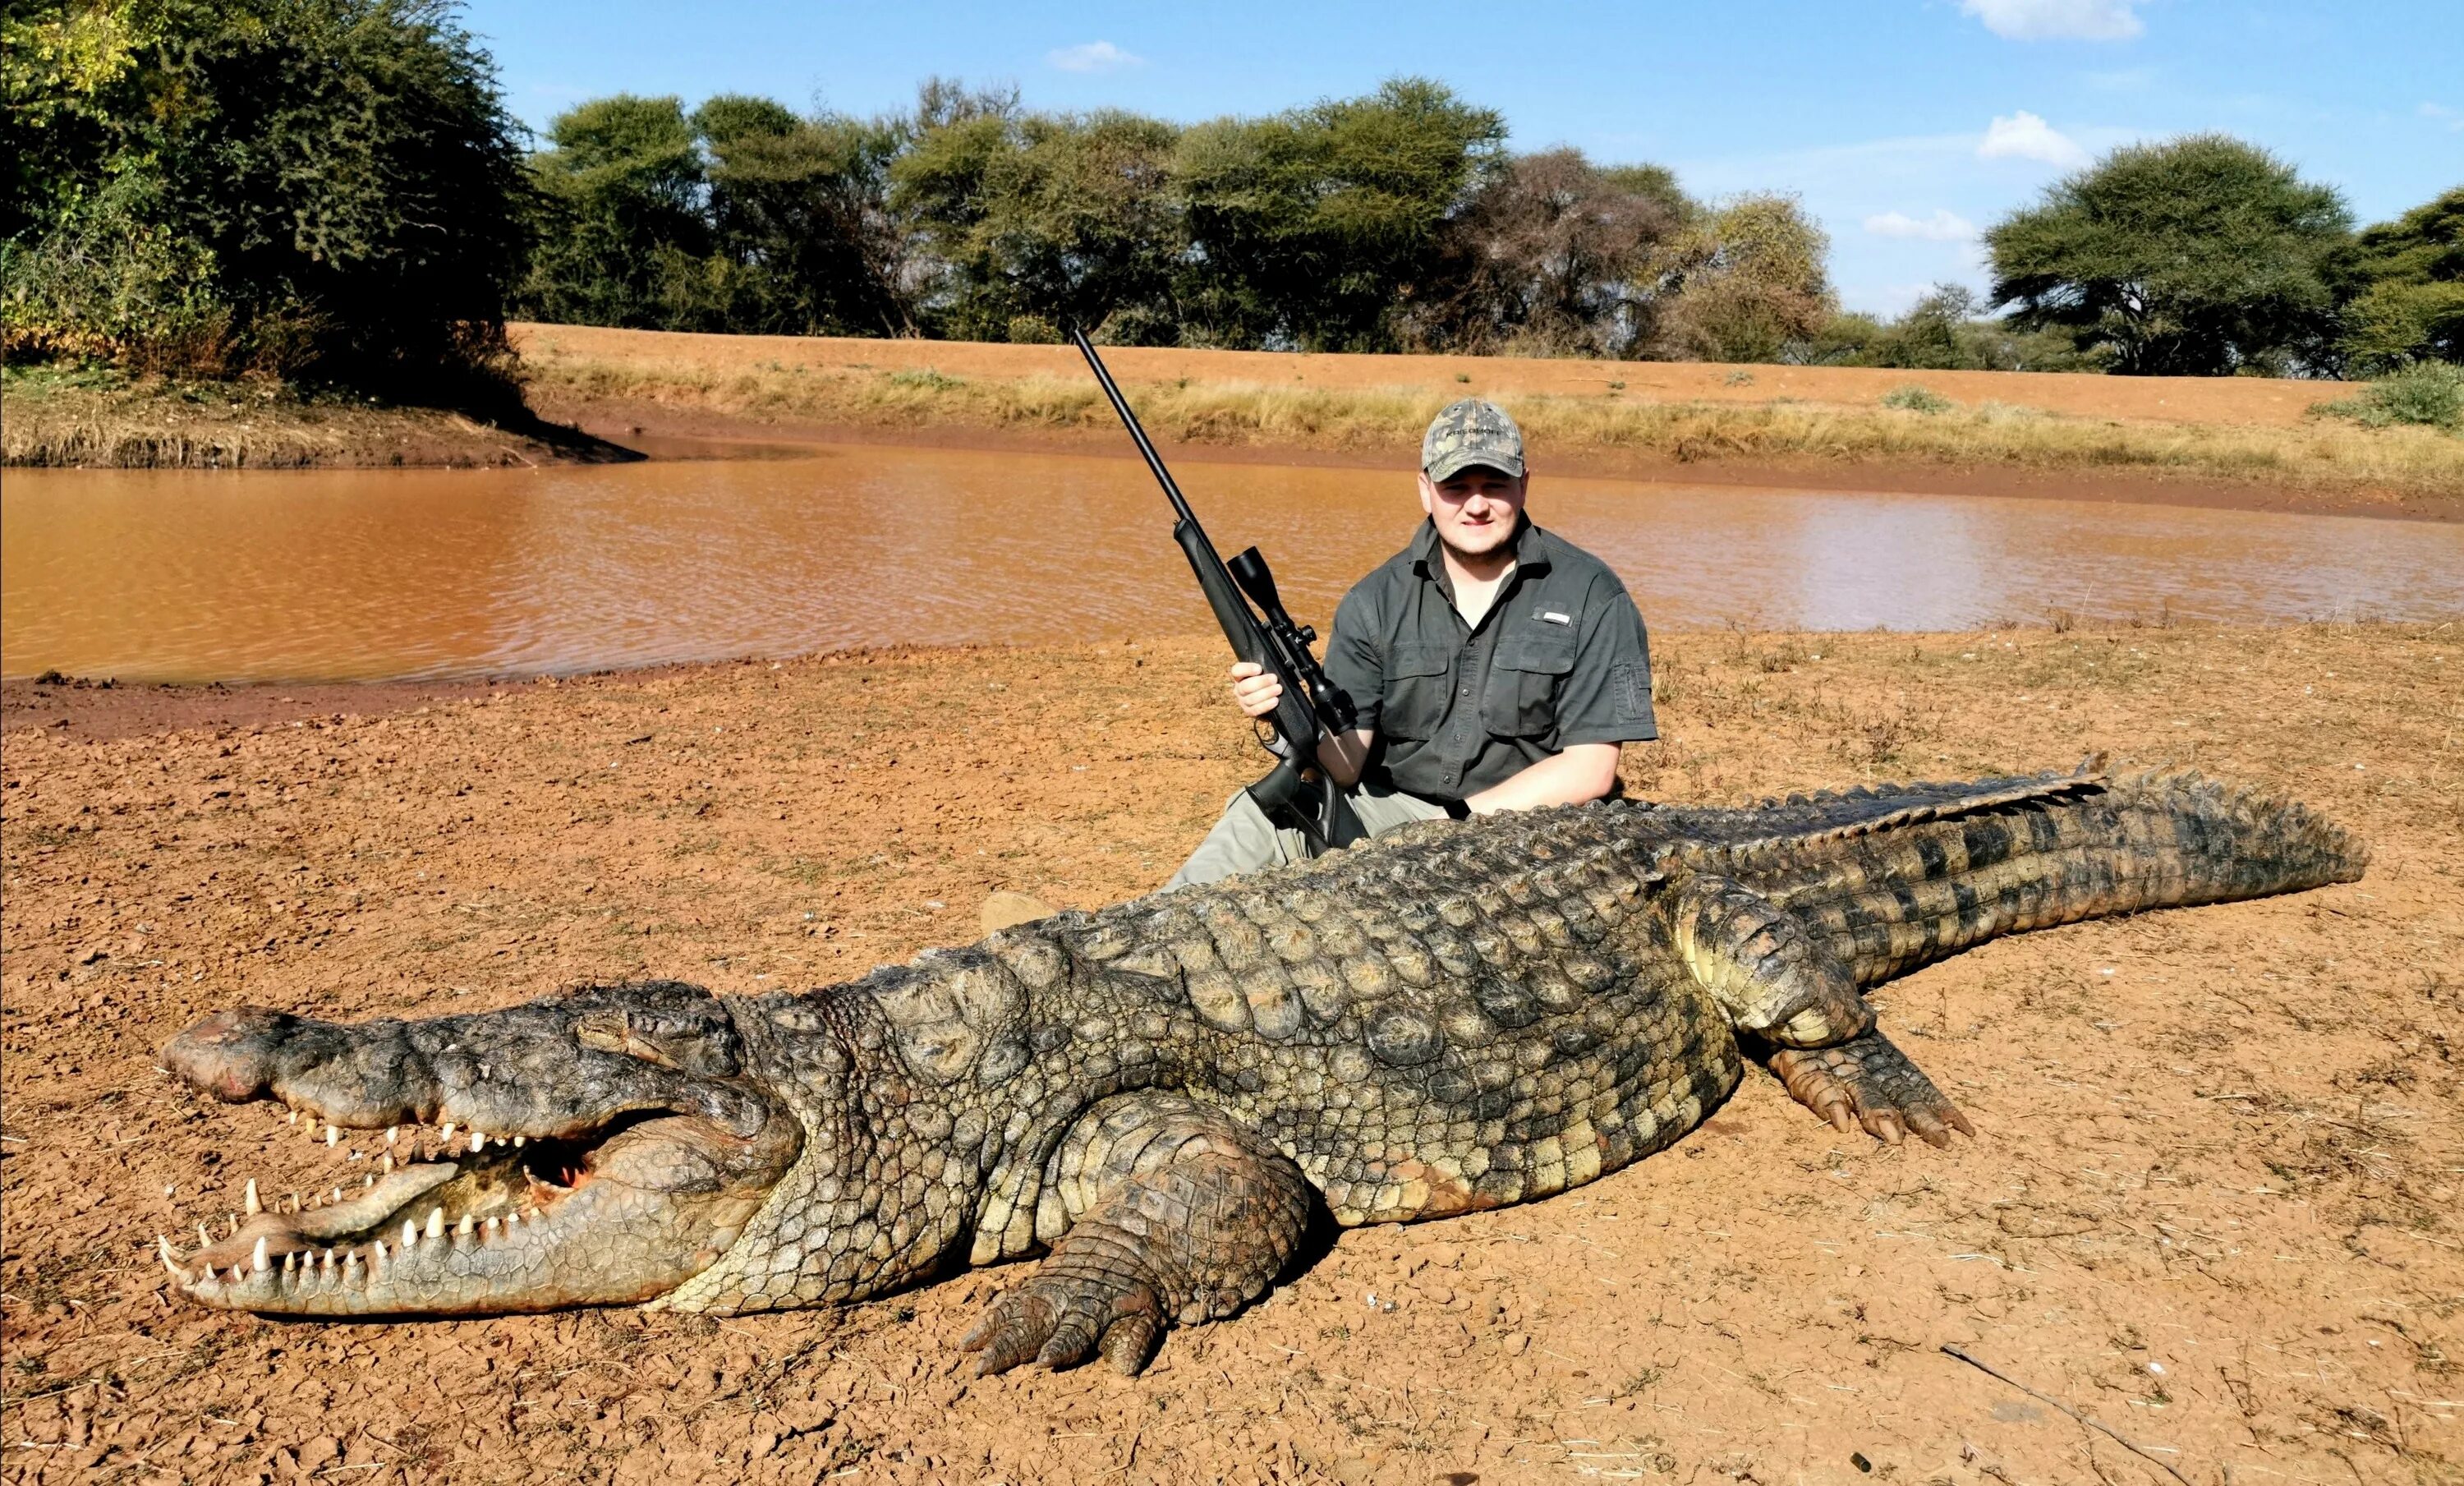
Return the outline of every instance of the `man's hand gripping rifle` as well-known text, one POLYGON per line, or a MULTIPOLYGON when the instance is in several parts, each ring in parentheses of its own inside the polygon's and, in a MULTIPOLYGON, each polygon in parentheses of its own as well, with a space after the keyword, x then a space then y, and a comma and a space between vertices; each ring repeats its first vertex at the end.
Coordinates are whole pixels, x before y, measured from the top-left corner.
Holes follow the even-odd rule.
POLYGON ((1226 561, 1221 558, 1084 331, 1073 325, 1067 331, 1169 499, 1177 518, 1173 533, 1238 658, 1257 664, 1279 679, 1284 693, 1267 722, 1272 731, 1265 745, 1279 758, 1276 767, 1246 791, 1276 826, 1301 831, 1311 855, 1350 845, 1366 834, 1341 791, 1317 765, 1316 748, 1321 730, 1338 735, 1353 728, 1356 721, 1350 699, 1330 681, 1309 650, 1316 638, 1313 629, 1296 624, 1282 605, 1269 568, 1254 545, 1226 561))

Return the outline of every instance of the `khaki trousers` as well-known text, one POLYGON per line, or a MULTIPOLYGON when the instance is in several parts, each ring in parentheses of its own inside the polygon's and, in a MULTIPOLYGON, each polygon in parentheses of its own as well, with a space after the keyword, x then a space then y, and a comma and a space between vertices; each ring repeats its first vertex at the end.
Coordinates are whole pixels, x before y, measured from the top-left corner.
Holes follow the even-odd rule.
MULTIPOLYGON (((1221 818, 1165 886, 1166 891, 1306 860, 1306 839, 1299 831, 1277 829, 1244 790, 1233 795, 1221 818)), ((1344 792, 1363 827, 1374 836, 1414 822, 1446 818, 1442 806, 1389 787, 1363 786, 1344 792)))

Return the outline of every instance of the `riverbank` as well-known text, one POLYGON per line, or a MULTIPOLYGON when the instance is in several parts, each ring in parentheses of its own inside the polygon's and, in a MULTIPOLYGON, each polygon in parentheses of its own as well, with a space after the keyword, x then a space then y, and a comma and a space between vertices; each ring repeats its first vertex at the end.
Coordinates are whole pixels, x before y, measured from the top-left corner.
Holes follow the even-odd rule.
MULTIPOLYGON (((1150 431, 1167 444, 1286 462, 1307 458, 1408 468, 1427 419, 1449 399, 1473 394, 1496 398, 1523 421, 1545 471, 1720 483, 2009 495, 2464 519, 2464 438, 2423 428, 2365 429, 2308 410, 2345 390, 2335 385, 2242 378, 2200 379, 1456 357, 1349 356, 1121 348, 1105 352, 1150 431)), ((609 438, 887 440, 983 447, 1113 451, 1125 448, 1111 413, 1069 347, 693 335, 550 325, 514 326, 537 407, 609 438)))
POLYGON ((272 469, 403 467, 474 468, 618 461, 638 457, 630 451, 535 416, 495 422, 451 410, 377 405, 336 395, 303 397, 270 383, 130 379, 106 371, 35 366, 9 367, 0 382, 0 464, 20 467, 272 469))
POLYGON ((2453 1053, 2464 922, 2463 630, 2447 625, 2034 629, 1958 634, 1669 634, 1656 639, 1663 743, 1635 750, 1629 783, 1652 798, 1735 801, 1813 786, 2063 765, 2101 747, 2122 766, 2182 760, 2313 804, 2363 835, 2376 854, 2366 880, 2308 895, 2092 923, 1998 942, 1911 977, 1880 995, 1886 1024, 1983 1132, 1940 1153, 1833 1136, 1759 1074, 1680 1147, 1554 1201, 1435 1224, 1347 1232, 1247 1317, 1173 1337, 1144 1380, 1089 1370, 973 1382, 954 1342, 1018 1269, 980 1272, 848 1311, 716 1320, 623 1311, 419 1325, 297 1326, 206 1313, 169 1300, 152 1235, 221 1219, 246 1176, 324 1187, 324 1151, 258 1109, 201 1105, 153 1072, 155 1048, 193 1015, 239 1002, 332 1016, 427 1015, 504 1006, 583 979, 675 975, 737 994, 830 983, 973 935, 981 895, 1010 887, 1092 907, 1158 882, 1261 758, 1221 699, 1219 644, 1201 640, 1000 650, 870 652, 497 685, 208 689, 0 685, 7 765, 0 1018, 5 1435, 11 1479, 254 1479, 341 1471, 370 1480, 611 1475, 802 1482, 855 1468, 869 1479, 1504 1479, 1612 1465, 1663 1478, 1867 1479, 2069 1480, 2146 1469, 2072 1421, 1939 1351, 1951 1343, 2154 1449, 2189 1480, 2441 1480, 2464 1464, 2457 1398, 2464 1073, 2453 1053))

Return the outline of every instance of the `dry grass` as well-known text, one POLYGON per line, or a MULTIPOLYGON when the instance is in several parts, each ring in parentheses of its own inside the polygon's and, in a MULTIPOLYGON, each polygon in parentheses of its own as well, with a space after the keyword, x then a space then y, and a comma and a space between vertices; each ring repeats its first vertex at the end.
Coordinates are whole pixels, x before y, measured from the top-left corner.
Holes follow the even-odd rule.
MULTIPOLYGON (((1852 461, 1889 460, 2059 470, 2117 467, 2265 484, 2464 497, 2464 440, 2425 429, 2123 422, 1988 404, 1933 411, 1782 401, 1748 405, 1638 401, 1612 391, 1597 396, 1497 393, 1531 434, 1552 449, 1688 462, 1715 459, 1852 461)), ((933 369, 870 370, 770 363, 724 372, 684 361, 598 359, 534 349, 528 361, 534 391, 557 402, 639 401, 756 419, 886 428, 957 427, 1001 430, 1110 429, 1111 415, 1089 382, 1050 377, 950 377, 933 369)), ((1384 453, 1408 451, 1448 393, 1409 388, 1329 388, 1179 379, 1131 387, 1141 418, 1157 435, 1175 442, 1384 453)))
POLYGON ((268 383, 127 381, 108 372, 33 366, 11 368, 0 388, 0 463, 9 466, 111 468, 272 469, 403 465, 467 467, 544 463, 570 456, 552 431, 512 432, 446 410, 363 405, 338 397, 303 399, 268 383))

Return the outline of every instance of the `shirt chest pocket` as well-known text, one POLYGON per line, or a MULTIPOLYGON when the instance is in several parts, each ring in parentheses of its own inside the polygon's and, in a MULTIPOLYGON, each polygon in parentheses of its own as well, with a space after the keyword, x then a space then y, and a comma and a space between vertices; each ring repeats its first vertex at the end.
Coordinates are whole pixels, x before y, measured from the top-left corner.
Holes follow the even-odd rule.
POLYGON ((1445 718, 1453 687, 1454 647, 1441 644, 1407 642, 1393 645, 1386 661, 1387 693, 1380 714, 1378 731, 1390 737, 1424 741, 1436 737, 1445 718))
POLYGON ((1575 649, 1573 635, 1525 634, 1501 637, 1493 659, 1483 709, 1483 725, 1492 737, 1540 738, 1555 730, 1559 691, 1574 664, 1575 649))

